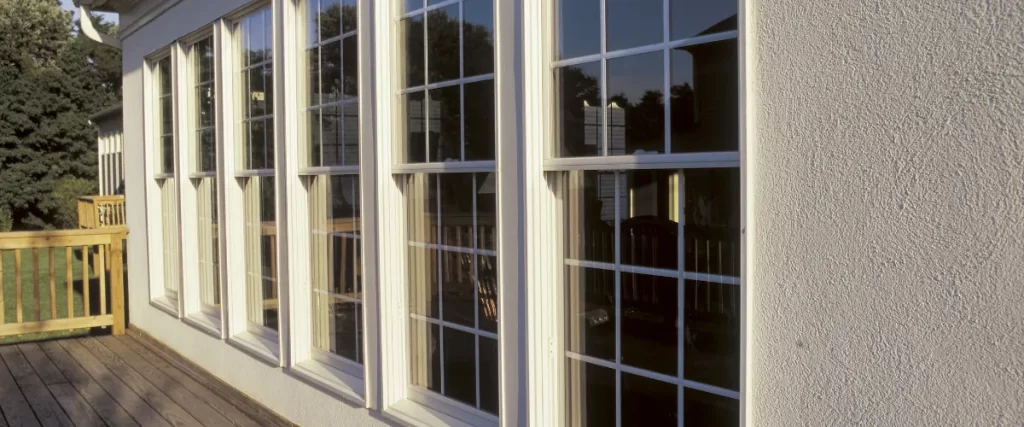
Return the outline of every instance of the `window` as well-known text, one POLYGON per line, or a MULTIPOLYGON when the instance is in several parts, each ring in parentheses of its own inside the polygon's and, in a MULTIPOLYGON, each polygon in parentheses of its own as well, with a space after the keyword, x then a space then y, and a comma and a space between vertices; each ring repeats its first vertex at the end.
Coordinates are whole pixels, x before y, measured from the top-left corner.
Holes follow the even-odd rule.
POLYGON ((740 326, 741 322, 740 237, 739 119, 736 3, 705 0, 557 0, 554 6, 556 31, 553 67, 555 120, 551 155, 560 172, 557 179, 563 215, 565 391, 565 412, 568 425, 736 425, 739 421, 740 326), (705 160, 710 152, 723 161, 710 166, 705 160))
POLYGON ((213 36, 208 36, 190 46, 188 53, 191 73, 191 105, 192 111, 190 119, 193 145, 192 150, 191 181, 195 189, 197 221, 199 296, 200 310, 211 316, 220 317, 220 298, 218 236, 218 228, 217 189, 216 185, 217 169, 215 104, 214 61, 214 51, 213 36))
POLYGON ((404 51, 403 83, 400 88, 403 129, 398 158, 399 167, 416 169, 402 179, 406 213, 409 364, 410 379, 409 398, 425 404, 441 401, 463 414, 487 420, 497 419, 499 394, 496 215, 494 44, 494 12, 492 0, 466 0, 441 2, 434 0, 407 0, 399 24, 399 39, 404 51))
POLYGON ((236 177, 243 190, 243 212, 246 277, 246 311, 249 331, 268 338, 277 339, 278 321, 278 285, 276 198, 274 170, 275 148, 273 88, 273 43, 271 7, 265 7, 241 19, 236 25, 238 49, 236 83, 242 96, 239 102, 240 165, 236 177))
POLYGON ((308 77, 306 92, 306 128, 304 149, 303 170, 308 187, 310 220, 312 303, 312 341, 314 357, 362 377, 362 367, 347 367, 352 364, 362 364, 364 360, 362 251, 360 217, 359 141, 360 137, 359 118, 357 7, 355 0, 307 0, 306 5, 307 26, 305 63, 308 77))
POLYGON ((176 175, 175 118, 171 58, 168 56, 156 61, 151 68, 154 77, 155 109, 154 122, 156 130, 155 135, 155 177, 159 192, 161 210, 160 223, 162 242, 161 248, 163 271, 163 297, 171 309, 177 310, 178 293, 180 284, 177 187, 176 175))

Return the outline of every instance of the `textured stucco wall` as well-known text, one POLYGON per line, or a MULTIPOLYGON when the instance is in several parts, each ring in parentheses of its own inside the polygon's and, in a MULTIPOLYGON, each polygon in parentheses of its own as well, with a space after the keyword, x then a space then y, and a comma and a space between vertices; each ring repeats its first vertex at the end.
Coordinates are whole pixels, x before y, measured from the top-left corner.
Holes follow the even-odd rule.
POLYGON ((895 426, 1024 425, 1024 131, 1024 2, 1017 0, 825 0, 752 0, 755 109, 753 177, 754 206, 751 425, 891 425, 895 426))

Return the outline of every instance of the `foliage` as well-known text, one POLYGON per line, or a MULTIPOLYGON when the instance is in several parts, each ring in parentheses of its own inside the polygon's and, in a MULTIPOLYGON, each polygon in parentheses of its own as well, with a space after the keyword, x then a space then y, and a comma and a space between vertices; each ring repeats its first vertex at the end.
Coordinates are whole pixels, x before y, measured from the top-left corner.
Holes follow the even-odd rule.
POLYGON ((55 210, 54 221, 53 225, 61 229, 74 229, 78 227, 77 204, 77 199, 82 196, 96 194, 97 188, 96 181, 78 178, 63 178, 57 185, 51 198, 57 203, 55 210))
POLYGON ((12 231, 11 230, 13 227, 13 217, 10 211, 7 207, 0 207, 0 233, 12 231))
MULTIPOLYGON (((97 171, 96 131, 88 119, 89 115, 115 103, 120 96, 120 52, 72 33, 72 13, 61 10, 59 0, 0 0, 0 80, 0 184, 0 207, 11 211, 15 230, 58 226, 63 201, 54 198, 68 193, 56 189, 67 179, 95 180, 97 171)), ((101 22, 96 26, 100 31, 115 33, 113 25, 101 22)))

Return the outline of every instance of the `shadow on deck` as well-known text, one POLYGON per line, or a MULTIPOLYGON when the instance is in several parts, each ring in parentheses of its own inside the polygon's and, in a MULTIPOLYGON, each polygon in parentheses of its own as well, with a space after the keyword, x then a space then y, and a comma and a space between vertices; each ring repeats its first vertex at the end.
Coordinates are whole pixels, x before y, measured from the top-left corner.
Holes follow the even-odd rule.
POLYGON ((125 336, 107 335, 0 346, 0 427, 51 425, 85 426, 286 426, 291 424, 260 404, 224 383, 155 340, 136 330, 130 328, 125 336))

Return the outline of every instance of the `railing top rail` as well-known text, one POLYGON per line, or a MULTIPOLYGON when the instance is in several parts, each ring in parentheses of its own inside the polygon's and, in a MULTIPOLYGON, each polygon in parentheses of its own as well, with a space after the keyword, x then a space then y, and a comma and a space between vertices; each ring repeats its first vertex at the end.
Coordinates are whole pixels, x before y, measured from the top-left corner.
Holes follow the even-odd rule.
POLYGON ((89 196, 81 196, 77 199, 85 201, 124 201, 124 195, 91 195, 89 196))
POLYGON ((0 233, 0 250, 39 248, 109 244, 120 235, 128 234, 129 230, 123 226, 114 228, 106 228, 71 230, 39 231, 0 233))

